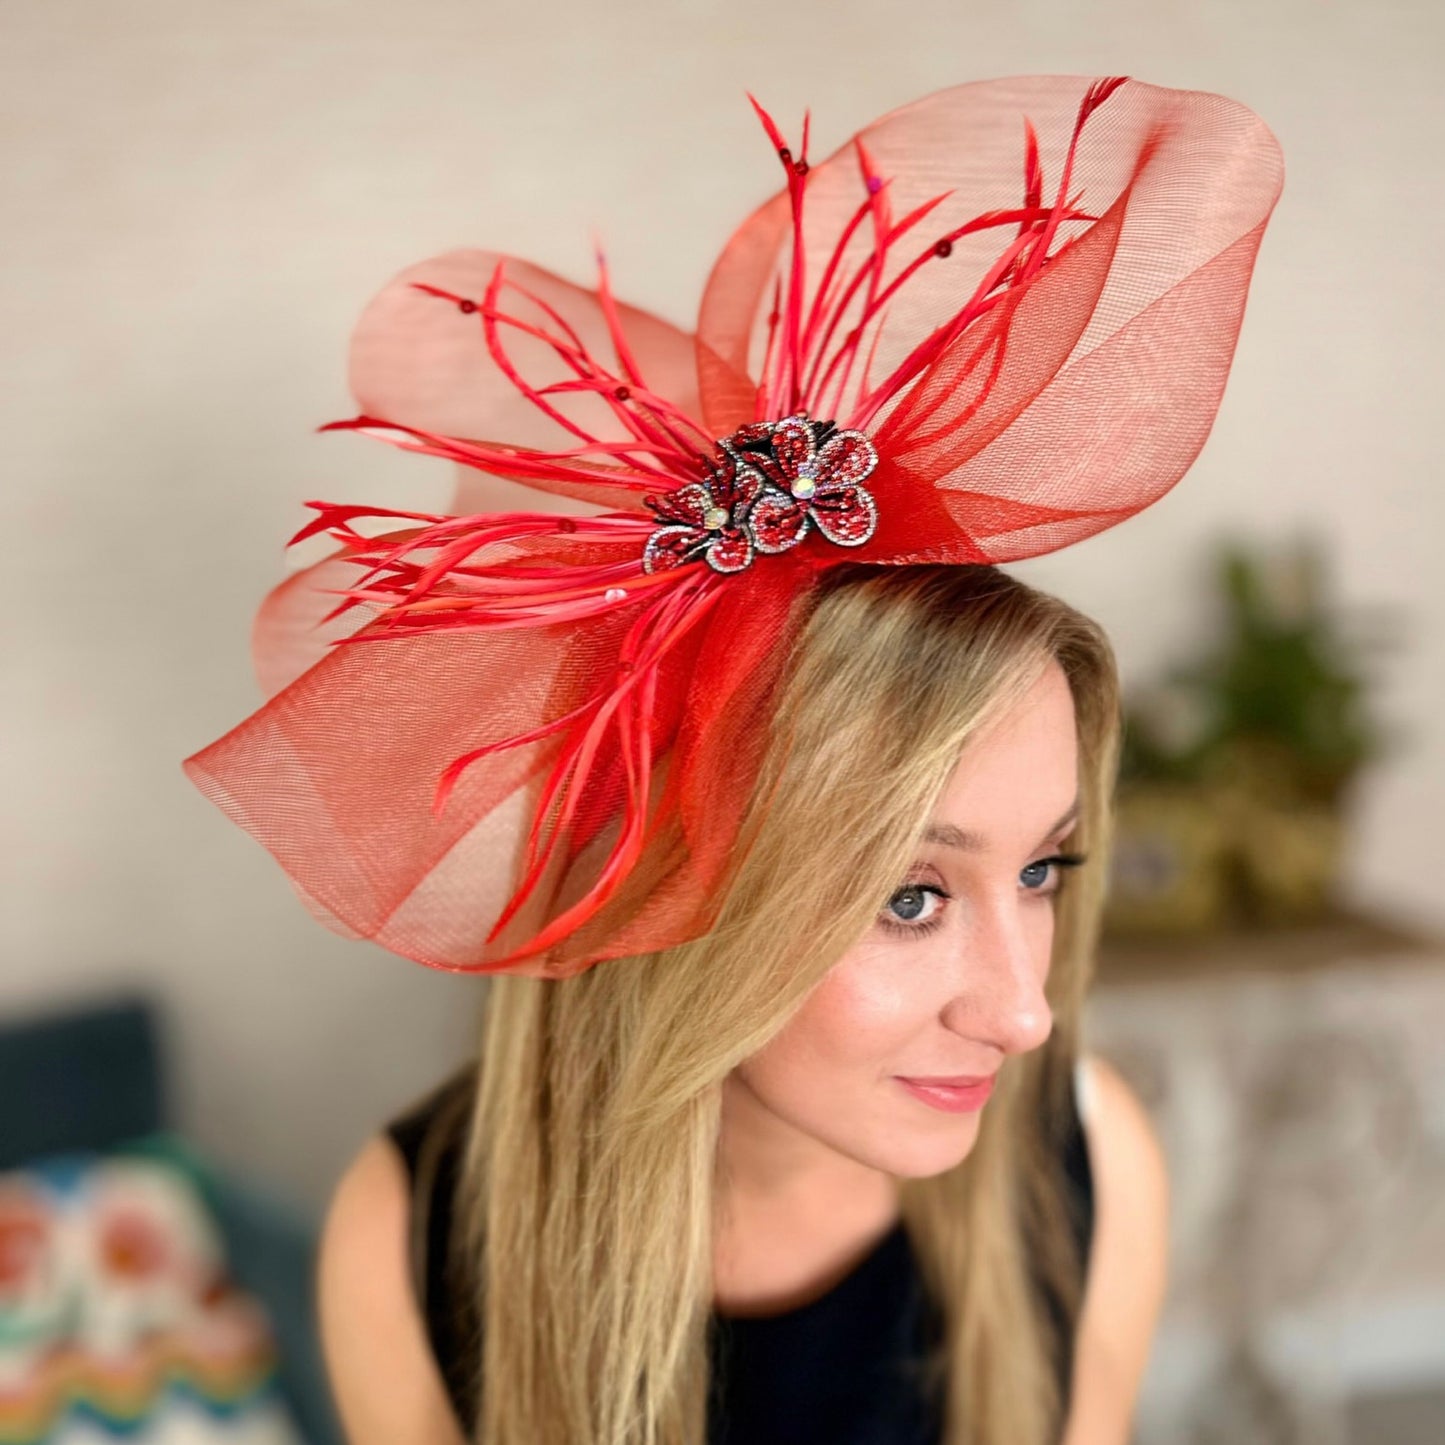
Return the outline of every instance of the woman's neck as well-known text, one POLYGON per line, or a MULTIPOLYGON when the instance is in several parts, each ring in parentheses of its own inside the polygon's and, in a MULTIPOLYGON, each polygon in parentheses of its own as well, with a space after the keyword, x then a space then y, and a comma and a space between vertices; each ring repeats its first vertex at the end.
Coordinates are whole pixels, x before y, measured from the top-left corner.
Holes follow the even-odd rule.
POLYGON ((741 1081, 730 1077, 725 1083, 715 1202, 714 1282, 716 1307, 726 1314, 777 1313, 808 1302, 842 1278, 896 1225, 900 1213, 897 1181, 892 1176, 840 1154, 770 1113, 741 1081))
POLYGON ((827 1208, 841 1197, 861 1195, 871 1199, 896 1198, 896 1182, 892 1176, 841 1153, 772 1112, 736 1074, 724 1080, 717 1163, 720 1194, 757 1210, 806 1211, 810 1201, 827 1208))

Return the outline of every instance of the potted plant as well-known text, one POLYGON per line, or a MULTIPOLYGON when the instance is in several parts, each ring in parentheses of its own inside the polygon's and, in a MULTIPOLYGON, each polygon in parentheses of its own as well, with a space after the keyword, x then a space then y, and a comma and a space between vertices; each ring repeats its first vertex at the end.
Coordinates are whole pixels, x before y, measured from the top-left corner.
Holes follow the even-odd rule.
POLYGON ((1204 655, 1170 669, 1160 682, 1126 699, 1115 862, 1106 925, 1113 932, 1175 932, 1302 921, 1328 912, 1335 894, 1353 790, 1361 770, 1392 744, 1368 708, 1369 665, 1395 638, 1395 624, 1385 617, 1343 619, 1329 601, 1324 546, 1307 536, 1273 553, 1256 554, 1236 540, 1220 544, 1216 564, 1220 613, 1217 640, 1204 655))

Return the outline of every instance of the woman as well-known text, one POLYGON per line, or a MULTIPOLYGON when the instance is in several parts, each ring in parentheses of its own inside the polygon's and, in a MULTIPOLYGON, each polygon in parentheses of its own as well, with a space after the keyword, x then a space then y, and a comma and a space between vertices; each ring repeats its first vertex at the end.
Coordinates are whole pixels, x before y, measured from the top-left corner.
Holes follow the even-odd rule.
POLYGON ((448 518, 313 503, 342 551, 272 596, 257 636, 276 694, 258 715, 187 763, 194 779, 273 850, 322 917, 428 965, 492 974, 478 1059, 369 1140, 340 1183, 325 1228, 319 1280, 327 1359, 353 1444, 467 1439, 498 1445, 807 1441, 1103 1445, 1125 1441, 1164 1285, 1167 1187, 1159 1148, 1138 1102, 1113 1072, 1080 1054, 1080 1017, 1102 900, 1118 734, 1118 683, 1108 643, 1088 619, 998 569, 1119 522, 1173 485, 1204 440, 1227 370, 1253 257, 1280 183, 1277 150, 1258 118, 1222 99, 1123 82, 1044 79, 956 87, 885 117, 817 168, 789 149, 763 112, 789 186, 745 223, 713 271, 695 340, 580 287, 481 253, 454 253, 402 274, 364 316, 353 353, 359 429, 608 510, 576 515, 458 509, 448 518), (340 569, 362 567, 341 605, 371 615, 324 661, 294 651, 294 622, 340 569), (1023 159, 1021 197, 1004 205, 995 173, 1006 150, 1023 159), (517 395, 546 422, 525 444, 487 441, 520 426, 517 395), (376 539, 352 527, 366 514, 423 523, 376 539), (982 264, 971 290, 941 264, 962 255, 982 264), (899 249, 926 216, 935 241, 899 249), (504 283, 535 309, 502 306, 504 283))
MULTIPOLYGON (((889 1237, 901 1209, 941 1297, 958 1303, 948 1355, 980 1439, 1056 1439, 1054 1342, 1029 1265, 1052 1268, 1072 1328, 1083 1263, 1072 1258, 1060 1120, 1068 1126, 1079 1014, 1096 916, 1117 725, 1114 669, 1100 632, 1067 607, 992 569, 921 567, 851 576, 819 605, 782 713, 799 741, 764 833, 737 878, 716 937, 663 956, 554 981, 502 978, 493 983, 457 1217, 480 1210, 487 1170, 520 1182, 491 1203, 491 1226, 511 1262, 533 1255, 574 1286, 559 1307, 562 1355, 549 1357, 533 1309, 522 1310, 511 1344, 488 1359, 489 1378, 545 1380, 541 1403, 502 1386, 485 1439, 549 1439, 528 1408, 578 1409, 661 1329, 684 1356, 702 1351, 700 1302, 709 1292, 722 1316, 783 1316, 835 1290, 889 1237), (997 1075, 991 1098, 928 1099, 902 1086, 898 1076, 997 1075), (652 1120, 618 1136, 610 1163, 588 1158, 586 1130, 646 1109, 652 1120), (584 1367, 588 1306, 615 1305, 598 1327, 596 1374, 584 1367), (544 1133, 565 1167, 544 1183, 538 1153, 544 1133), (952 834, 980 833, 982 848, 960 847, 952 834), (619 1219, 638 1231, 625 1245, 615 1238, 619 1219), (1088 859, 1067 876, 1059 857, 1088 859), (536 1104, 555 1101, 545 1128, 536 1104)), ((339 1403, 353 1442, 468 1439, 451 1416, 474 1412, 465 1383, 446 1397, 407 1272, 411 1182, 399 1139, 383 1133, 367 1144, 340 1184, 328 1219, 321 1268, 322 1320, 339 1403)), ((1141 1108, 1114 1074, 1104 1071, 1089 1146, 1098 1193, 1090 1290, 1081 1324, 1067 1445, 1124 1440, 1165 1278, 1163 1161, 1141 1108)), ((727 1440, 905 1440, 903 1396, 872 1383, 856 1397, 816 1377, 805 1382, 861 1432, 869 1406, 881 1409, 875 1433, 850 1433, 837 1418, 761 1435, 735 1422, 727 1440)), ((442 1324, 438 1338, 453 1382, 472 1364, 442 1324)), ((849 1332, 886 1345, 899 1319, 856 1321, 849 1332)), ((758 1362, 809 1370, 802 1353, 758 1362)))

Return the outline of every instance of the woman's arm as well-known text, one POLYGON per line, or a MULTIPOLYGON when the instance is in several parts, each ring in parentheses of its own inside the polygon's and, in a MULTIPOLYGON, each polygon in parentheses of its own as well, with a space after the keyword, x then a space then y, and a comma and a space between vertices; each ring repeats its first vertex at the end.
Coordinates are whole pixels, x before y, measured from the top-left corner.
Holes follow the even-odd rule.
POLYGON ((1081 1097, 1081 1109, 1094 1183, 1095 1223, 1089 1273, 1077 1335, 1070 1411, 1062 1445, 1128 1445, 1135 1407, 1166 1290, 1169 1228, 1169 1185, 1164 1154, 1147 1111, 1121 1075, 1102 1058, 1085 1055, 1086 1091, 1081 1097))
POLYGON ((323 1227, 317 1267, 318 1302, 323 1351, 337 1408, 351 1445, 466 1445, 429 1344, 408 1273, 407 1252, 409 1193, 404 1161, 391 1139, 379 1134, 369 1139, 338 1180, 323 1227))

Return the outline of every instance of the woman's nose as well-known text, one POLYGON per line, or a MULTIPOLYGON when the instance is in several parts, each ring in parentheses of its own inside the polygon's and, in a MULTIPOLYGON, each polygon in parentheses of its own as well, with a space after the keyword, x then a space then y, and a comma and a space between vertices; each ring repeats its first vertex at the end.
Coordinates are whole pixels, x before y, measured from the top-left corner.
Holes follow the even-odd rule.
POLYGON ((1053 1017, 1045 992, 1052 944, 1052 921, 1044 916, 1038 905, 1008 901, 980 904, 973 912, 956 970, 957 984, 944 1010, 944 1023, 968 1039, 990 1043, 1006 1054, 1020 1054, 1044 1045, 1052 1031, 1053 1017))

